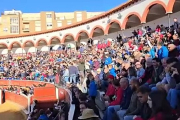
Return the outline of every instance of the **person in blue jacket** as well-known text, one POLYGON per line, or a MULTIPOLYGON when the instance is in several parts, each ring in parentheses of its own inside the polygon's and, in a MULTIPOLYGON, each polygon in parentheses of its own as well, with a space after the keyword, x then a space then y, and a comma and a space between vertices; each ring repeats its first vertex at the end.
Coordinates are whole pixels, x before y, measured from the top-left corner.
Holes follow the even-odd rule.
POLYGON ((49 120, 49 119, 45 113, 43 109, 40 110, 40 115, 38 119, 39 120, 49 120))
POLYGON ((152 47, 149 52, 150 55, 152 59, 156 57, 156 53, 157 51, 156 47, 152 47))
POLYGON ((113 67, 111 63, 109 66, 109 71, 110 75, 114 75, 112 76, 116 77, 116 73, 114 68, 113 67))
POLYGON ((95 82, 94 78, 92 74, 89 74, 88 77, 89 81, 90 79, 89 89, 89 93, 88 93, 92 100, 95 102, 95 100, 97 93, 97 86, 95 82))
POLYGON ((168 53, 169 53, 168 49, 165 45, 164 47, 162 42, 158 42, 157 45, 158 49, 157 54, 158 59, 160 59, 160 60, 164 58, 167 58, 168 57, 168 53))
POLYGON ((106 55, 105 64, 106 65, 108 65, 112 63, 112 61, 111 57, 107 56, 106 55))

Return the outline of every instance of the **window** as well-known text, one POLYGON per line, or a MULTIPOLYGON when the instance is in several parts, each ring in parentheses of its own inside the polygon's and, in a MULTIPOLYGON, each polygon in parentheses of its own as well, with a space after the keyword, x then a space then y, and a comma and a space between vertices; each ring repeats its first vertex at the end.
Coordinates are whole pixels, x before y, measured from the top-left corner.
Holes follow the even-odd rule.
POLYGON ((4 32, 8 32, 8 28, 4 28, 3 30, 4 32))
POLYGON ((62 25, 62 22, 58 22, 57 25, 59 27, 63 26, 62 25))
POLYGON ((53 26, 52 25, 52 23, 47 23, 47 27, 53 26))
POLYGON ((68 21, 67 24, 69 25, 73 22, 70 21, 68 21))
POLYGON ((51 14, 47 14, 46 17, 48 18, 52 18, 52 15, 51 14))
POLYGON ((41 22, 39 21, 35 21, 35 27, 41 27, 41 22))
POLYGON ((11 28, 10 32, 13 33, 19 33, 19 26, 11 26, 11 28))
POLYGON ((60 20, 64 20, 64 17, 60 17, 60 20))
POLYGON ((81 13, 77 13, 77 18, 81 18, 82 16, 82 14, 81 13))
POLYGON ((36 26, 35 29, 35 31, 41 31, 41 27, 36 26))
POLYGON ((19 23, 18 18, 10 18, 10 24, 18 24, 19 23))

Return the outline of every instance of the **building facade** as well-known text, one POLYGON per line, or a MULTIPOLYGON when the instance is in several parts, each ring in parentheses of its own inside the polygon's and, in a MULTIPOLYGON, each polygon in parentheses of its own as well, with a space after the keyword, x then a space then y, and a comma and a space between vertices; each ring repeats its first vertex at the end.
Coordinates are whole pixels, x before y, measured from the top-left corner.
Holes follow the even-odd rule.
POLYGON ((95 41, 106 39, 116 39, 117 35, 120 34, 124 37, 128 36, 132 36, 133 30, 141 29, 146 26, 151 26, 152 29, 155 29, 157 25, 161 25, 162 24, 167 27, 174 23, 173 19, 176 18, 180 21, 180 0, 131 0, 119 6, 101 14, 86 20, 62 27, 54 28, 56 29, 43 30, 39 32, 35 32, 31 33, 14 35, 0 36, 0 54, 6 54, 10 51, 15 54, 19 54, 23 53, 24 54, 28 52, 36 52, 37 50, 44 51, 49 51, 49 47, 58 48, 62 44, 70 44, 75 46, 78 41, 78 43, 82 42, 85 43, 90 37, 95 41))
POLYGON ((5 11, 1 14, 0 21, 0 36, 16 34, 23 34, 41 31, 43 31, 56 28, 59 27, 61 27, 73 24, 77 22, 80 22, 95 16, 101 14, 101 12, 92 12, 80 11, 65 13, 46 12, 34 13, 23 13, 20 11, 13 10, 11 11, 5 11))

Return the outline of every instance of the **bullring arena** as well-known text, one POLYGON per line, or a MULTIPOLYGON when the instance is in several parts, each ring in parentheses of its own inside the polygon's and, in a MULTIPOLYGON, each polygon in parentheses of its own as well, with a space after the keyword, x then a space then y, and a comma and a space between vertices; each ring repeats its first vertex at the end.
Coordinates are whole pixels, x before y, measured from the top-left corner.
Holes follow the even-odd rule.
MULTIPOLYGON (((14 35, 0 36, 0 54, 6 56, 11 53, 15 57, 25 58, 30 54, 35 54, 39 51, 47 52, 56 54, 60 52, 56 48, 63 45, 70 45, 73 50, 81 43, 86 44, 89 39, 93 39, 94 44, 100 41, 105 39, 111 41, 115 40, 118 34, 125 36, 131 36, 132 32, 137 29, 142 29, 142 27, 149 26, 154 30, 158 24, 170 27, 170 25, 174 23, 173 19, 176 18, 180 21, 180 0, 129 0, 129 1, 119 6, 92 18, 87 20, 63 27, 32 33, 14 35), (50 47, 54 47, 54 51, 50 51, 50 47)), ((23 87, 27 88, 33 86, 33 94, 29 96, 24 95, 9 91, 1 91, 0 96, 0 114, 0 120, 26 120, 30 111, 30 107, 33 103, 34 100, 37 100, 39 104, 38 108, 47 108, 51 107, 58 101, 65 101, 69 103, 69 106, 71 106, 71 94, 67 88, 59 84, 59 80, 60 76, 57 75, 55 78, 56 84, 50 82, 46 82, 35 80, 6 80, 2 78, 0 81, 0 87, 5 88, 12 86, 18 87, 23 87)), ((70 115, 69 120, 73 117, 70 115)))

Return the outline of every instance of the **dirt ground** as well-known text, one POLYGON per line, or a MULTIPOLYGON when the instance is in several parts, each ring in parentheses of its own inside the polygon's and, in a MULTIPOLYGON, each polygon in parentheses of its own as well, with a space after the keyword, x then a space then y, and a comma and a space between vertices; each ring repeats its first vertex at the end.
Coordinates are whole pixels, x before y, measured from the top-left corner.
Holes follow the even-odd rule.
POLYGON ((5 104, 0 105, 0 120, 26 120, 27 118, 26 114, 24 114, 24 113, 18 105, 12 102, 8 101, 4 103, 5 104))

